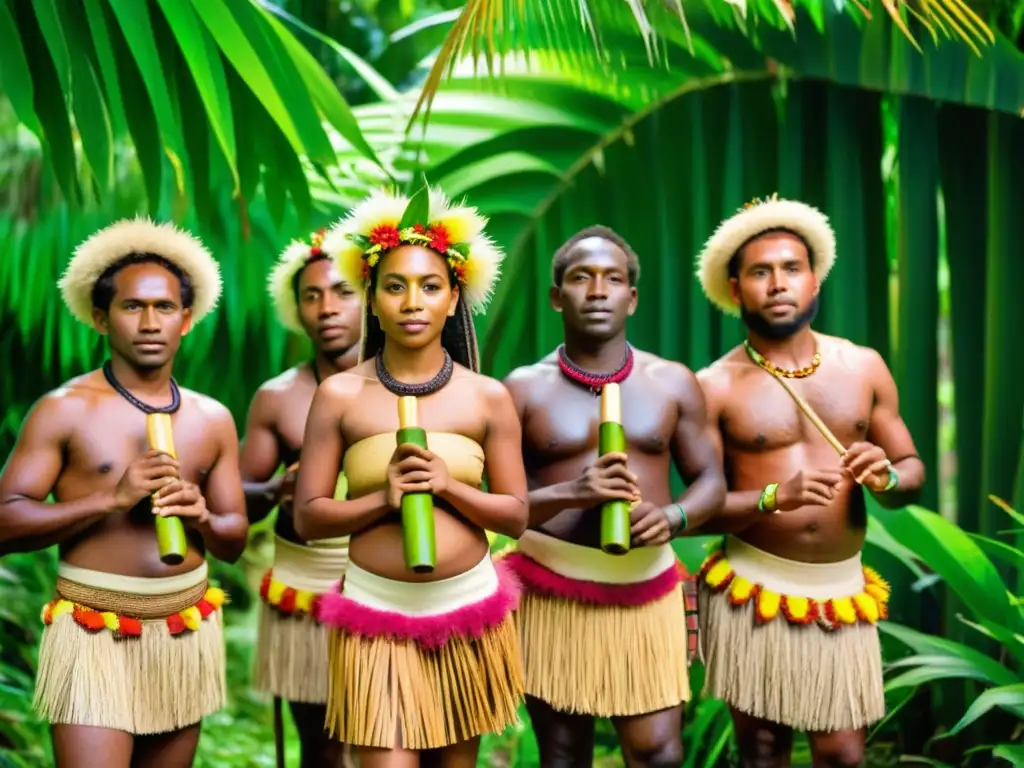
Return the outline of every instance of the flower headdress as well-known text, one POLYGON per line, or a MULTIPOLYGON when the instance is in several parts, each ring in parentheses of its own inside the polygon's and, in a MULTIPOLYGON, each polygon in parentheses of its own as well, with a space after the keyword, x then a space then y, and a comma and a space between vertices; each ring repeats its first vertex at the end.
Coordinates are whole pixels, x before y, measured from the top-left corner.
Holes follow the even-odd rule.
POLYGON ((295 278, 306 266, 317 259, 330 257, 323 247, 325 230, 321 229, 310 234, 308 243, 302 240, 294 240, 285 248, 268 278, 268 291, 273 301, 278 319, 287 329, 300 334, 304 332, 299 313, 295 288, 295 278))
POLYGON ((708 299, 725 313, 735 316, 741 314, 731 295, 728 269, 730 260, 747 242, 761 234, 774 230, 790 231, 804 240, 809 250, 814 274, 820 283, 825 281, 836 259, 836 239, 828 219, 822 212, 802 202, 778 198, 776 193, 765 199, 756 198, 747 203, 734 215, 720 224, 697 259, 697 276, 708 299))
POLYGON ((191 315, 193 327, 216 307, 222 288, 222 282, 218 263, 198 239, 170 223, 158 224, 146 218, 123 219, 95 233, 78 246, 58 284, 65 303, 72 314, 83 323, 92 326, 92 289, 99 277, 112 265, 126 257, 135 254, 151 254, 166 259, 189 277, 194 293, 191 315))
POLYGON ((375 191, 326 234, 322 248, 335 259, 342 278, 363 291, 367 288, 372 271, 386 252, 404 244, 419 245, 429 248, 444 257, 459 285, 466 303, 475 314, 484 310, 499 276, 504 253, 483 231, 487 221, 475 208, 451 204, 441 190, 425 186, 411 198, 379 190, 375 191))

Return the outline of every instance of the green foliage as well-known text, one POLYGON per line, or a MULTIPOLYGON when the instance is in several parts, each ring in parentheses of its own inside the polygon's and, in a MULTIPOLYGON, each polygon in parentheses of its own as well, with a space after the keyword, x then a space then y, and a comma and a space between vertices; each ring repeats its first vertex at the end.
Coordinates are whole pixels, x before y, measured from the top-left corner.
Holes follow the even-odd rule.
MULTIPOLYGON (((1010 758, 1020 747, 1012 743, 1020 740, 1024 718, 1024 602, 1000 576, 999 567, 1004 566, 1016 574, 1024 573, 1024 552, 1004 541, 968 533, 936 514, 919 507, 910 507, 885 516, 884 528, 896 538, 909 544, 915 555, 956 597, 959 610, 955 617, 971 632, 966 642, 930 635, 892 621, 879 624, 881 631, 913 653, 889 664, 886 694, 896 694, 901 706, 890 710, 887 720, 896 716, 902 706, 918 689, 952 681, 975 681, 981 688, 957 722, 934 737, 937 742, 971 730, 983 717, 994 721, 988 729, 974 732, 968 744, 979 744, 979 733, 1006 742, 985 747, 995 757, 1010 758), (1013 718, 997 717, 997 709, 1010 714, 1013 718)), ((1020 526, 1024 526, 1024 517, 1000 499, 992 499, 1020 526)))

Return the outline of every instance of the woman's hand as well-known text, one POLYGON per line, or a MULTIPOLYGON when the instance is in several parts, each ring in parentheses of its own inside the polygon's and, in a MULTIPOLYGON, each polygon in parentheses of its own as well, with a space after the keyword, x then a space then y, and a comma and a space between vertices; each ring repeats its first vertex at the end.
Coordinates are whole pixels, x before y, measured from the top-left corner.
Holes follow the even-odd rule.
POLYGON ((424 492, 438 496, 447 489, 450 477, 447 466, 441 458, 427 450, 411 444, 404 444, 398 446, 389 463, 387 473, 387 498, 389 506, 395 509, 400 509, 402 496, 406 493, 424 492))

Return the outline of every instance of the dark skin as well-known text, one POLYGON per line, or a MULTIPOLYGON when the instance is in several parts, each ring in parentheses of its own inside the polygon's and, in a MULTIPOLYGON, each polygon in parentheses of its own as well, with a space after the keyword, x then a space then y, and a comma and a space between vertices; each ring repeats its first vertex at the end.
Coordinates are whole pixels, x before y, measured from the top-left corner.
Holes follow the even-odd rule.
MULTIPOLYGON (((813 333, 806 322, 787 335, 749 332, 750 344, 776 366, 790 370, 808 366, 817 348, 822 364, 809 378, 786 380, 802 396, 847 449, 842 457, 828 444, 773 376, 753 363, 739 346, 698 374, 707 396, 709 419, 718 426, 716 446, 724 458, 730 490, 724 511, 700 533, 731 532, 756 547, 789 560, 817 563, 837 562, 858 555, 866 537, 865 488, 886 508, 897 508, 915 501, 925 480, 925 470, 899 411, 898 393, 891 374, 878 352, 839 338, 813 333), (777 495, 778 514, 765 515, 756 509, 762 489, 769 483, 781 482, 777 495), (900 478, 897 491, 882 493, 890 478, 884 460, 889 459, 900 478)), ((783 327, 802 314, 819 292, 805 244, 791 234, 771 233, 749 242, 740 257, 738 276, 732 280, 733 298, 749 313, 756 313, 765 323, 783 327)), ((733 710, 743 766, 789 766, 792 730, 733 710)), ((864 761, 865 729, 809 735, 815 766, 855 766, 864 761)))
MULTIPOLYGON (((489 493, 450 477, 443 458, 413 446, 399 446, 390 460, 385 488, 343 501, 333 500, 335 482, 347 447, 374 435, 398 430, 397 398, 379 383, 372 359, 323 382, 313 400, 303 441, 295 499, 295 529, 305 540, 350 535, 350 562, 388 579, 415 582, 439 580, 463 573, 477 565, 489 551, 486 529, 519 538, 527 524, 527 483, 520 450, 521 428, 512 399, 502 384, 457 365, 451 381, 436 393, 419 398, 419 424, 429 432, 459 433, 477 442, 483 449, 489 493), (408 492, 431 492, 437 501, 435 510, 436 566, 431 574, 414 574, 405 566, 400 518, 401 496, 408 492)), ((402 246, 386 253, 377 266, 377 284, 369 300, 385 334, 384 363, 394 379, 408 383, 429 381, 443 366, 441 335, 445 322, 455 313, 459 294, 449 281, 447 262, 434 252, 418 246, 402 246)), ((396 768, 435 765, 445 768, 470 768, 477 763, 478 737, 437 751, 358 748, 361 768, 396 768)))
MULTIPOLYGON (((361 320, 361 301, 356 291, 341 279, 332 261, 321 259, 308 264, 300 272, 297 287, 297 305, 302 326, 316 349, 315 359, 292 368, 262 385, 254 397, 250 407, 240 462, 250 522, 255 523, 265 518, 276 505, 280 512, 275 521, 275 533, 285 540, 302 543, 294 528, 292 505, 298 461, 308 411, 317 387, 317 373, 321 380, 352 367, 357 362, 361 320), (283 463, 287 472, 274 476, 283 463)), ((300 702, 288 702, 299 735, 303 768, 341 766, 346 763, 347 749, 324 732, 326 706, 300 702)))
MULTIPOLYGON (((674 535, 664 508, 676 500, 686 510, 690 530, 706 522, 723 503, 725 484, 708 430, 703 394, 694 375, 685 366, 636 351, 633 371, 621 386, 627 453, 597 457, 599 401, 588 391, 561 374, 555 352, 531 366, 515 370, 506 381, 523 424, 523 451, 530 483, 530 526, 557 538, 595 548, 600 546, 600 504, 609 499, 643 500, 632 512, 632 547, 663 545, 674 535), (670 472, 673 461, 689 487, 679 500, 671 499, 670 472)), ((612 243, 597 237, 580 241, 560 286, 551 288, 551 306, 562 315, 567 356, 579 367, 592 372, 611 372, 621 366, 626 351, 625 326, 637 303, 637 290, 629 283, 627 255, 612 243)), ((628 767, 682 765, 681 727, 683 704, 659 712, 613 719, 628 767)), ((593 758, 594 718, 555 711, 546 703, 531 697, 527 701, 540 746, 543 767, 591 766, 593 758)))
MULTIPOLYGON (((31 551, 58 544, 61 559, 74 566, 130 576, 162 578, 199 568, 207 553, 227 562, 236 561, 245 546, 247 527, 241 481, 238 471, 238 441, 233 419, 225 407, 209 398, 182 388, 180 409, 171 417, 178 460, 146 449, 146 416, 110 387, 100 371, 92 371, 45 395, 31 410, 0 478, 0 539, 5 551, 31 551), (152 515, 175 515, 184 522, 190 545, 183 563, 174 567, 160 562, 152 515), (154 491, 160 495, 154 504, 149 499, 154 491), (55 503, 44 502, 52 492, 55 503)), ((95 310, 96 327, 109 338, 114 375, 135 397, 154 407, 171 403, 170 380, 174 356, 190 322, 190 311, 182 305, 179 279, 160 266, 146 263, 128 266, 115 275, 115 295, 109 311, 95 310)), ((52 726, 55 761, 59 768, 90 768, 94 766, 176 766, 191 764, 200 733, 199 723, 173 733, 136 737, 120 731, 76 725, 52 726)))

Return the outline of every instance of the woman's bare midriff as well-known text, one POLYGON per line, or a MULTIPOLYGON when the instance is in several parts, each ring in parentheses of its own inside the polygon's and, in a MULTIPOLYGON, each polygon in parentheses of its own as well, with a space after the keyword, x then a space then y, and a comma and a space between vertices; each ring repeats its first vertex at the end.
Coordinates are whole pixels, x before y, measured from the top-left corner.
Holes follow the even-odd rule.
POLYGON ((202 550, 196 546, 196 534, 189 535, 189 545, 183 562, 175 566, 165 565, 160 559, 154 523, 130 523, 122 516, 120 520, 116 518, 108 518, 83 532, 80 536, 64 543, 60 547, 61 560, 80 568, 133 577, 162 578, 189 572, 201 566, 205 558, 202 550))
POLYGON ((389 520, 352 535, 349 546, 349 560, 355 565, 378 576, 396 581, 415 582, 430 582, 453 577, 468 571, 480 563, 489 550, 486 533, 481 529, 468 523, 443 508, 438 507, 434 509, 436 553, 436 562, 434 572, 427 574, 416 574, 406 566, 403 548, 403 532, 400 522, 389 520))

